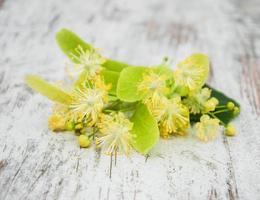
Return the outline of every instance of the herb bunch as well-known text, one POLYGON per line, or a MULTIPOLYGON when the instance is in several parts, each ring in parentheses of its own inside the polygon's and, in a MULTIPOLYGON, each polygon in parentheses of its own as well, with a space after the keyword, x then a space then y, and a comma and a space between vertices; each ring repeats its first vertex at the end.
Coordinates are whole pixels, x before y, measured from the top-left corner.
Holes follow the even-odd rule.
POLYGON ((61 49, 68 57, 73 65, 73 69, 67 70, 69 75, 72 79, 71 85, 67 89, 48 83, 37 76, 31 75, 26 75, 26 82, 28 86, 55 102, 52 115, 48 118, 49 127, 53 132, 72 131, 78 138, 79 146, 84 148, 89 147, 91 143, 108 155, 124 154, 128 155, 132 148, 142 154, 147 154, 157 142, 160 136, 166 139, 178 135, 182 136, 190 134, 205 142, 214 139, 219 132, 219 126, 225 126, 225 135, 232 136, 237 133, 230 121, 240 113, 240 105, 230 98, 206 84, 209 72, 209 60, 206 55, 199 53, 194 54, 178 63, 175 70, 171 69, 167 58, 163 59, 161 64, 149 67, 137 66, 130 65, 103 57, 96 48, 85 42, 72 32, 66 29, 62 29, 56 34, 56 39, 61 49))

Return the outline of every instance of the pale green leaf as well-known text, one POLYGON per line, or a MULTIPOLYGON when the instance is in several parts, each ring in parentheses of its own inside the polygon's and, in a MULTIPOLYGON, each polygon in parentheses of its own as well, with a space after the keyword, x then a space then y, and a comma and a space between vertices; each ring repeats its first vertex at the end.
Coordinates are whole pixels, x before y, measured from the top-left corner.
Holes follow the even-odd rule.
POLYGON ((191 55, 182 61, 178 63, 180 64, 177 65, 188 64, 189 64, 197 66, 209 66, 209 59, 207 55, 200 53, 195 53, 191 55))
POLYGON ((105 63, 102 66, 107 69, 111 71, 120 72, 125 68, 130 66, 128 64, 113 60, 109 59, 107 59, 105 63))
POLYGON ((144 104, 139 104, 131 120, 134 124, 132 131, 133 136, 134 140, 132 144, 136 151, 137 151, 143 154, 147 154, 151 149, 158 141, 159 137, 159 131, 156 120, 154 118, 150 113, 147 108, 144 104))
POLYGON ((110 94, 116 95, 117 85, 119 77, 119 73, 117 72, 106 70, 105 69, 101 71, 101 74, 104 79, 105 84, 110 84, 111 86, 110 90, 109 91, 110 94))
POLYGON ((44 80, 37 76, 31 75, 27 75, 25 79, 26 84, 33 89, 43 95, 49 98, 50 100, 64 104, 69 104, 71 100, 71 96, 70 95, 59 88, 55 86, 50 84, 44 80))
POLYGON ((142 99, 142 92, 141 94, 138 90, 138 86, 141 81, 142 81, 143 77, 143 74, 150 68, 140 67, 130 67, 123 69, 120 75, 117 86, 117 94, 118 98, 124 101, 131 102, 137 101, 142 99))
POLYGON ((167 77, 167 79, 172 79, 173 77, 173 70, 171 69, 167 66, 160 66, 153 68, 154 72, 160 75, 163 75, 167 77))

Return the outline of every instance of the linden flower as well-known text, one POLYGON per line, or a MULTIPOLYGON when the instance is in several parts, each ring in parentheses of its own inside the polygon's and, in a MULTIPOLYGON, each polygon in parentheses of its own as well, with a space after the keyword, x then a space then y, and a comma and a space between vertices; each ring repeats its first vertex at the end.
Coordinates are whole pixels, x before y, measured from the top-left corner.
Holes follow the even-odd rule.
POLYGON ((206 113, 210 111, 214 111, 218 103, 219 103, 217 99, 213 97, 211 98, 210 99, 211 94, 211 90, 208 88, 204 88, 200 90, 201 91, 190 93, 189 95, 185 100, 184 98, 183 103, 189 108, 191 113, 196 114, 200 113, 201 112, 206 113))
POLYGON ((130 132, 134 124, 130 122, 123 113, 119 112, 118 114, 110 115, 102 115, 100 122, 98 125, 101 134, 97 139, 97 145, 102 148, 105 153, 111 155, 112 155, 117 152, 122 153, 126 155, 128 155, 131 147, 131 142, 132 138, 130 132))
POLYGON ((203 141, 206 142, 215 138, 217 135, 219 128, 219 121, 220 120, 211 118, 207 115, 202 115, 201 119, 200 117, 200 122, 196 123, 195 126, 195 133, 198 138, 203 141))
POLYGON ((56 131, 62 131, 66 129, 66 119, 63 119, 65 118, 61 115, 54 114, 50 116, 48 120, 48 125, 51 130, 55 132, 56 131))
POLYGON ((68 111, 68 107, 62 104, 54 104, 53 109, 53 113, 48 119, 48 126, 51 130, 55 132, 56 131, 62 131, 66 130, 66 127, 67 121, 69 118, 68 114, 67 116, 68 111))
POLYGON ((214 111, 216 107, 219 103, 218 99, 217 99, 214 97, 211 98, 205 102, 204 107, 204 112, 206 113, 212 111, 214 111))
POLYGON ((174 133, 183 134, 189 127, 189 112, 188 108, 181 103, 181 99, 177 97, 170 99, 165 98, 164 101, 164 112, 159 122, 159 126, 161 134, 161 136, 165 138, 169 137, 169 135, 174 133))
POLYGON ((145 97, 144 102, 151 101, 154 103, 159 99, 158 96, 158 94, 163 94, 167 91, 166 82, 167 77, 163 75, 157 74, 153 72, 148 72, 150 73, 144 74, 143 79, 139 85, 138 86, 138 91, 142 93, 145 97))
POLYGON ((92 88, 89 88, 85 86, 80 88, 76 88, 72 95, 72 102, 69 106, 71 115, 76 119, 80 120, 85 119, 89 126, 93 126, 97 121, 102 111, 102 110, 107 102, 108 98, 107 87, 106 88, 104 84, 103 87, 105 88, 100 88, 96 87, 92 88))
POLYGON ((158 95, 160 94, 155 93, 152 98, 145 99, 145 103, 148 109, 155 119, 158 121, 160 120, 162 116, 165 112, 166 102, 164 99, 166 97, 162 96, 158 95))
POLYGON ((179 63, 177 67, 177 70, 175 70, 173 75, 174 77, 175 82, 177 85, 186 87, 191 91, 193 91, 199 89, 204 83, 208 75, 209 69, 208 65, 199 63, 197 63, 193 60, 195 55, 197 57, 201 57, 201 59, 203 59, 203 55, 198 54, 198 55, 195 54, 192 58, 192 56, 185 60, 179 63))
POLYGON ((97 74, 101 70, 101 66, 105 61, 105 60, 100 54, 99 55, 95 49, 85 50, 80 46, 77 47, 76 51, 78 55, 72 54, 72 58, 74 58, 77 63, 77 64, 74 65, 77 71, 80 73, 84 71, 85 71, 89 74, 87 75, 93 76, 97 74))

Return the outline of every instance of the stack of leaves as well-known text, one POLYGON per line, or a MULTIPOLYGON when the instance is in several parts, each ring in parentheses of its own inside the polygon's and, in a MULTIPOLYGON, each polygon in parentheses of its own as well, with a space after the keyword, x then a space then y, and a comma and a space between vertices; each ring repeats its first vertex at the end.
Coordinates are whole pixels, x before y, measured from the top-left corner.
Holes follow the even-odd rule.
POLYGON ((33 89, 55 102, 53 112, 49 119, 49 128, 54 131, 73 131, 78 138, 80 147, 89 147, 91 142, 107 154, 114 155, 118 153, 128 155, 132 148, 142 154, 147 154, 157 142, 160 136, 167 139, 173 136, 190 134, 205 142, 215 138, 219 132, 219 127, 224 125, 226 135, 231 136, 235 135, 235 128, 229 122, 240 113, 240 109, 238 103, 216 90, 205 84, 209 73, 209 60, 207 56, 199 53, 192 55, 177 64, 176 70, 172 70, 169 66, 168 60, 164 59, 161 64, 149 67, 130 65, 103 57, 99 51, 70 31, 62 28, 56 35, 56 39, 61 49, 70 59, 73 68, 67 70, 72 80, 70 85, 62 87, 50 84, 35 75, 26 76, 26 83, 33 89))

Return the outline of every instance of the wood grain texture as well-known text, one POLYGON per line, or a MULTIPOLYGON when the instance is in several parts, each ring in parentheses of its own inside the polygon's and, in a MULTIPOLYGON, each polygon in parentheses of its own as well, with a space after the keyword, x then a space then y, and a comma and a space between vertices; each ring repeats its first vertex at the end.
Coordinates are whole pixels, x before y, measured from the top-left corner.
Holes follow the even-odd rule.
POLYGON ((11 1, 0 1, 0 151, 0 200, 27 199, 107 199, 132 199, 139 200, 154 199, 199 199, 244 199, 249 200, 260 199, 260 78, 260 3, 256 0, 245 1, 225 0, 194 0, 190 1, 174 0, 152 0, 146 1, 128 0, 82 0, 54 1, 50 0, 38 1, 33 0, 11 1), (64 26, 80 34, 83 38, 101 48, 105 55, 134 64, 152 64, 159 63, 164 55, 173 58, 173 65, 179 60, 194 52, 203 52, 210 55, 212 65, 209 83, 241 102, 242 111, 240 116, 234 123, 238 130, 238 137, 226 138, 221 131, 217 140, 207 144, 201 143, 193 138, 174 138, 168 141, 161 139, 147 160, 134 152, 130 158, 118 157, 117 166, 113 168, 111 180, 109 177, 109 157, 101 154, 93 149, 78 149, 75 136, 68 134, 54 134, 47 129, 47 118, 51 111, 51 103, 43 97, 33 92, 24 85, 23 77, 27 74, 38 74, 50 81, 62 80, 65 76, 64 69, 65 58, 58 49, 54 41, 55 32, 64 26))

